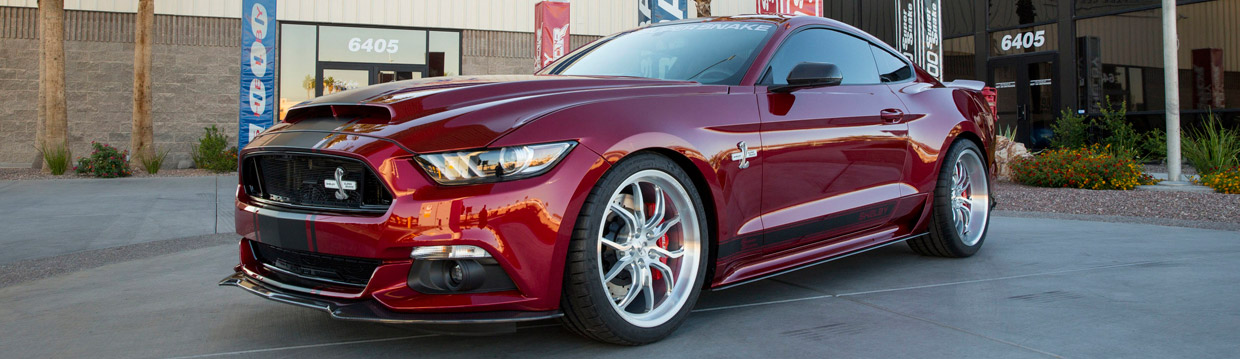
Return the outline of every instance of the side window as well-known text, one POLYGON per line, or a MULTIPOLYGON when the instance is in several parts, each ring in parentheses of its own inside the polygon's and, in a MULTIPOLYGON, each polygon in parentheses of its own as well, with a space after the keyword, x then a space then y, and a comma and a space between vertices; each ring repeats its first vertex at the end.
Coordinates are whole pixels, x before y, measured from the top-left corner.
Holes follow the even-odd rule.
POLYGON ((835 64, 843 73, 843 85, 866 84, 878 84, 880 81, 874 59, 869 49, 871 45, 864 40, 836 31, 824 29, 810 29, 794 34, 785 41, 770 62, 767 74, 761 83, 767 85, 785 85, 787 77, 792 68, 802 62, 819 62, 835 64))
POLYGON ((884 83, 904 81, 913 77, 913 71, 910 65, 902 59, 879 47, 871 45, 871 49, 878 69, 878 73, 880 78, 884 83))

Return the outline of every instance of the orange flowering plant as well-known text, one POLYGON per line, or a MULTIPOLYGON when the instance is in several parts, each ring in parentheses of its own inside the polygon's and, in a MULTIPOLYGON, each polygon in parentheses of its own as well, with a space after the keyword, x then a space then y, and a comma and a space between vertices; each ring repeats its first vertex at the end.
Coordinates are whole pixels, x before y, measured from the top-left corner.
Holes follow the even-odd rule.
POLYGON ((1093 145, 1082 148, 1049 150, 1033 157, 1017 159, 1012 164, 1013 173, 1012 179, 1017 182, 1029 185, 1045 187, 1064 187, 1101 190, 1106 189, 1128 190, 1140 185, 1153 184, 1158 181, 1143 173, 1143 167, 1130 157, 1117 157, 1108 145, 1093 145))
POLYGON ((1209 187, 1220 193, 1235 194, 1240 194, 1240 167, 1221 169, 1207 174, 1203 174, 1197 182, 1202 185, 1209 187))

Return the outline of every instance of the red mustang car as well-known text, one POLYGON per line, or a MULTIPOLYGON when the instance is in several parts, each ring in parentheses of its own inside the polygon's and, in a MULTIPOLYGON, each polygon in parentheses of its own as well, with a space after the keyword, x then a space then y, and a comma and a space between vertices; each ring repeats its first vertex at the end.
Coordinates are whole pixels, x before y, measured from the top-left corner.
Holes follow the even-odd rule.
POLYGON ((729 287, 905 240, 918 254, 969 257, 983 245, 991 206, 993 115, 975 81, 941 83, 877 39, 845 24, 817 17, 739 16, 687 20, 650 26, 607 37, 575 51, 535 75, 440 78, 388 83, 324 96, 291 108, 284 122, 259 135, 240 154, 240 176, 235 211, 241 264, 222 282, 280 302, 321 309, 340 319, 401 323, 491 324, 557 318, 580 335, 610 343, 644 344, 666 337, 685 320, 702 290, 729 287))

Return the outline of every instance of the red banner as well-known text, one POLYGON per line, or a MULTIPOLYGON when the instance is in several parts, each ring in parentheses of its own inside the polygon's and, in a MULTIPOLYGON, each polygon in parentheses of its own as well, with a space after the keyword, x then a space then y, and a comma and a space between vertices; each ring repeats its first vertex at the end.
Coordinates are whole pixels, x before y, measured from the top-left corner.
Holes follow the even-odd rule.
POLYGON ((822 5, 821 0, 756 0, 756 5, 757 13, 762 14, 780 14, 797 15, 822 16, 822 5))
POLYGON ((1194 108, 1201 109, 1216 109, 1225 107, 1223 53, 1222 49, 1204 48, 1202 49, 1195 49, 1191 51, 1193 78, 1193 88, 1194 108))
POLYGON ((569 28, 570 21, 569 12, 569 2, 541 1, 535 5, 536 45, 538 52, 537 67, 542 68, 550 64, 567 53, 570 45, 569 28))

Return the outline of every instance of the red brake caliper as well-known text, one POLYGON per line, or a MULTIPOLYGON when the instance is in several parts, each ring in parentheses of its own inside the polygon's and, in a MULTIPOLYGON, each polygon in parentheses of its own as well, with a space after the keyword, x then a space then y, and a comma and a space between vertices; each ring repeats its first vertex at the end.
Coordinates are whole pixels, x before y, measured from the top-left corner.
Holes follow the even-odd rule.
MULTIPOLYGON (((668 239, 666 233, 656 241, 657 245, 665 250, 668 249, 668 239)), ((654 280, 658 280, 662 279, 662 273, 658 271, 652 271, 651 275, 654 280)), ((652 214, 654 210, 654 204, 649 204, 647 212, 652 214)), ((666 265, 667 262, 667 257, 662 257, 658 260, 666 265)))

